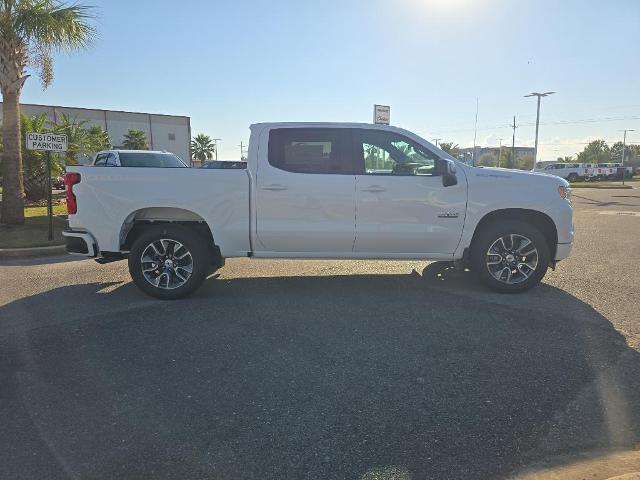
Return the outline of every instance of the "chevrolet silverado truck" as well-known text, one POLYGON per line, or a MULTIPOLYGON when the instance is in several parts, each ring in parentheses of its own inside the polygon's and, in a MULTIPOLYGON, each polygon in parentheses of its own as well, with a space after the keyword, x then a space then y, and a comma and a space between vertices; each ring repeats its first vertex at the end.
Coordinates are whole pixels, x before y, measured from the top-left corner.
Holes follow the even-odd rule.
POLYGON ((133 282, 146 293, 161 299, 177 299, 191 294, 228 258, 416 259, 450 261, 473 270, 490 288, 502 292, 520 292, 539 284, 549 267, 570 255, 573 239, 571 191, 566 180, 551 175, 503 169, 473 167, 460 162, 417 135, 394 126, 350 123, 264 123, 252 125, 246 169, 144 168, 119 166, 68 166, 66 184, 69 228, 64 232, 68 252, 94 257, 100 264, 126 258, 133 282))

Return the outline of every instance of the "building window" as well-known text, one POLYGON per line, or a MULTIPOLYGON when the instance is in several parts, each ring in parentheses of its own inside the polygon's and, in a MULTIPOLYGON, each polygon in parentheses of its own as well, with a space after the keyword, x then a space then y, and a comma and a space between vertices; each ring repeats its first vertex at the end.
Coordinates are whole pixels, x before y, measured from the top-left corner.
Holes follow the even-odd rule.
POLYGON ((171 141, 175 141, 175 133, 168 133, 168 140, 171 141))

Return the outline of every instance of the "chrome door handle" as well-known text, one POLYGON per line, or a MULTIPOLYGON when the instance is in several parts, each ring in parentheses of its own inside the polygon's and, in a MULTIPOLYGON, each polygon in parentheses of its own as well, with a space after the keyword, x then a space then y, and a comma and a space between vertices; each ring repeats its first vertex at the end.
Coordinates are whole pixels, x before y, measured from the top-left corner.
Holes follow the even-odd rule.
POLYGON ((362 191, 367 192, 375 193, 379 192, 383 192, 387 190, 383 187, 378 185, 373 185, 362 189, 362 191))
POLYGON ((269 185, 261 187, 263 190, 276 191, 280 191, 287 190, 287 187, 279 184, 272 184, 270 185, 269 185))

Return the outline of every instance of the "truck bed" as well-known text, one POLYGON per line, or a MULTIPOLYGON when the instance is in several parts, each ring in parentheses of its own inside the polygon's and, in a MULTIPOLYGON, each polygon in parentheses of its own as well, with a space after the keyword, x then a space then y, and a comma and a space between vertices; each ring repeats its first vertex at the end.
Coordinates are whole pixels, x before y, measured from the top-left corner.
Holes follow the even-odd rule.
POLYGON ((250 249, 249 236, 249 179, 247 170, 236 169, 148 168, 120 167, 69 166, 66 171, 80 173, 81 181, 72 188, 78 199, 77 214, 68 216, 70 229, 85 229, 101 240, 97 248, 104 252, 118 252, 132 220, 143 220, 147 217, 162 218, 168 220, 185 218, 206 222, 224 256, 244 256, 250 249))

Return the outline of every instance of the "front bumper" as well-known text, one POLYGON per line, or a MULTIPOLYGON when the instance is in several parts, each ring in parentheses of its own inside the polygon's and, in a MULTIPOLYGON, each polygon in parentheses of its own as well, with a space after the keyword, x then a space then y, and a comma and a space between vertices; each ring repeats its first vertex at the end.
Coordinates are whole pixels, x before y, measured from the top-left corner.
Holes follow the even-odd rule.
POLYGON ((94 238, 90 233, 86 232, 70 230, 65 230, 61 233, 65 238, 65 248, 67 253, 87 256, 90 257, 96 257, 99 251, 96 240, 94 238))

